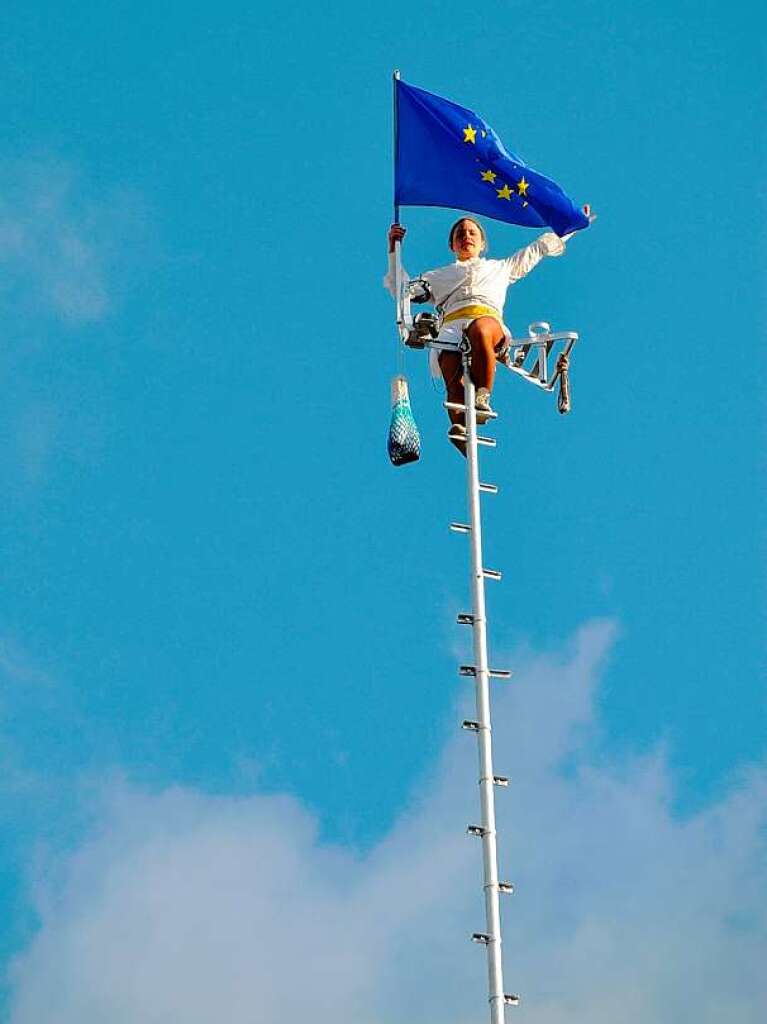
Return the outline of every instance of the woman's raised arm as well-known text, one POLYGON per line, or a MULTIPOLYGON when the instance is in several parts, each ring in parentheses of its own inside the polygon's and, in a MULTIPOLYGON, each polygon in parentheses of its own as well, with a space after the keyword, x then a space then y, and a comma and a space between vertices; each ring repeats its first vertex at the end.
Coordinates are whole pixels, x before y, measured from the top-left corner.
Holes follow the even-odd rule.
MULTIPOLYGON (((513 283, 527 274, 546 256, 560 256, 565 250, 565 243, 579 232, 571 232, 561 237, 552 232, 544 232, 537 240, 507 259, 509 281, 513 283)), ((596 219, 596 215, 592 212, 590 205, 586 204, 581 209, 591 224, 596 219)))
MULTIPOLYGON (((388 269, 383 281, 384 286, 396 300, 397 298, 395 283, 395 244, 398 240, 401 243, 405 236, 406 230, 402 225, 395 223, 390 226, 388 234, 388 269)), ((402 267, 403 280, 407 281, 408 277, 406 271, 402 267)))
POLYGON ((506 260, 509 282, 513 283, 526 275, 543 259, 547 256, 560 256, 565 250, 565 242, 553 232, 546 232, 529 245, 515 253, 506 260))

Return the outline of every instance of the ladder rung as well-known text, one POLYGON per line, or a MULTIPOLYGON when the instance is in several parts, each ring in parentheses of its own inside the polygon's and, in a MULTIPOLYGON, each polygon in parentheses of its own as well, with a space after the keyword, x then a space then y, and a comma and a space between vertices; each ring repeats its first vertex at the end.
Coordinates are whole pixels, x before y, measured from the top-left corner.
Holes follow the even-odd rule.
POLYGON ((497 485, 487 483, 479 482, 479 490, 484 493, 487 493, 497 495, 499 489, 497 485))
POLYGON ((514 1006, 520 1005, 520 996, 513 994, 504 994, 504 1004, 514 1006))
POLYGON ((467 534, 471 532, 471 526, 468 524, 454 522, 450 524, 449 529, 453 532, 467 534))
POLYGON ((469 825, 467 828, 467 834, 477 837, 482 837, 486 834, 486 830, 481 827, 483 826, 473 825, 469 825))
POLYGON ((457 624, 464 624, 473 625, 474 621, 474 616, 469 613, 458 613, 457 618, 457 624))
POLYGON ((498 775, 493 775, 493 784, 500 787, 508 787, 510 778, 498 775))
POLYGON ((497 443, 496 439, 483 436, 477 435, 476 440, 478 445, 490 447, 496 447, 497 443))
POLYGON ((512 883, 504 881, 498 883, 498 889, 499 893, 510 895, 514 893, 514 888, 512 883))
MULTIPOLYGON (((464 404, 445 401, 442 404, 445 409, 465 413, 468 411, 466 406, 464 404)), ((477 410, 478 414, 488 420, 494 419, 498 418, 498 413, 492 410, 477 410)))
MULTIPOLYGON (((506 679, 510 679, 512 675, 511 670, 493 669, 488 669, 488 674, 490 678, 506 679)), ((461 665, 459 668, 459 674, 462 676, 476 677, 476 667, 472 665, 461 665)))
POLYGON ((461 727, 462 729, 475 732, 479 730, 479 723, 475 721, 471 720, 463 720, 461 727))
POLYGON ((486 578, 495 580, 499 581, 502 579, 502 575, 501 571, 486 568, 482 568, 482 575, 486 578))
POLYGON ((473 942, 487 945, 492 941, 491 936, 485 933, 476 932, 472 934, 471 938, 473 942))

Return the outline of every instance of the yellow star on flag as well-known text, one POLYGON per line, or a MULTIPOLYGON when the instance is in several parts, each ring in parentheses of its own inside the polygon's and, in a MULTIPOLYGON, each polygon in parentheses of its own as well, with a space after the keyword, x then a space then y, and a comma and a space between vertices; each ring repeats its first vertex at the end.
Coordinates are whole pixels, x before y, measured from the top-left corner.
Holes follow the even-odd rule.
POLYGON ((476 136, 477 130, 470 124, 465 128, 463 129, 464 135, 464 142, 469 143, 476 144, 476 136))
POLYGON ((481 176, 483 181, 494 183, 497 176, 496 173, 490 170, 482 172, 481 176))
POLYGON ((511 200, 512 193, 508 185, 504 185, 501 190, 497 190, 498 199, 502 199, 511 200))
POLYGON ((526 195, 529 184, 523 177, 517 184, 518 191, 520 195, 526 195))

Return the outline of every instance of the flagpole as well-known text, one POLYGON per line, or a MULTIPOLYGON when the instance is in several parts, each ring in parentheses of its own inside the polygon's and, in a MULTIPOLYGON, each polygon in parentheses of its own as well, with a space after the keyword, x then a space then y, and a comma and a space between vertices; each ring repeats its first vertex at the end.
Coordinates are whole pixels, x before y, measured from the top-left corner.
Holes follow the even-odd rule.
MULTIPOLYGON (((398 69, 394 69, 392 77, 393 87, 393 167, 394 173, 393 178, 396 190, 396 171, 398 140, 398 100, 397 83, 400 79, 400 73, 398 69)), ((395 194, 394 205, 394 222, 399 223, 399 205, 396 201, 396 196, 395 194)))
MULTIPOLYGON (((394 196, 394 223, 399 224, 400 207, 396 200, 396 178, 398 143, 398 96, 397 83, 400 78, 400 71, 395 69, 392 76, 393 92, 393 174, 394 196)), ((396 304, 396 314, 398 329, 402 323, 402 300, 401 293, 402 277, 401 254, 401 241, 397 239, 394 246, 395 264, 394 269, 396 304)))

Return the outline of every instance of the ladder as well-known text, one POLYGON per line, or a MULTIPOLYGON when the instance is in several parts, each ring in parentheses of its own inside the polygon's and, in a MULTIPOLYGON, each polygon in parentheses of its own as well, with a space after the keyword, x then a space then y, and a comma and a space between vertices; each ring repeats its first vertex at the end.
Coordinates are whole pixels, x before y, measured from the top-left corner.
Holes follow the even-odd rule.
POLYGON ((471 625, 473 637, 473 664, 460 666, 459 675, 475 678, 476 720, 464 720, 461 728, 476 734, 478 747, 480 802, 480 822, 468 826, 467 833, 481 840, 482 846, 485 930, 472 934, 472 940, 485 946, 487 954, 488 984, 491 1024, 504 1024, 505 1005, 518 1005, 520 997, 505 992, 503 976, 500 896, 513 893, 512 883, 499 880, 496 832, 495 787, 508 787, 508 778, 495 774, 493 764, 490 695, 490 679, 510 679, 511 671, 489 667, 487 646, 487 622, 485 598, 485 580, 501 580, 501 572, 484 566, 482 543, 481 494, 498 494, 498 486, 480 481, 479 462, 479 447, 496 447, 496 439, 478 435, 475 405, 475 388, 469 371, 470 347, 465 337, 460 347, 463 363, 465 405, 445 402, 445 408, 465 412, 468 523, 451 522, 450 530, 468 536, 471 555, 470 579, 472 602, 471 612, 458 613, 457 624, 471 625))

